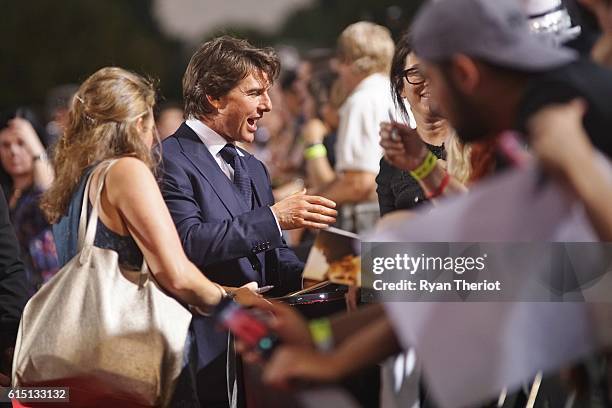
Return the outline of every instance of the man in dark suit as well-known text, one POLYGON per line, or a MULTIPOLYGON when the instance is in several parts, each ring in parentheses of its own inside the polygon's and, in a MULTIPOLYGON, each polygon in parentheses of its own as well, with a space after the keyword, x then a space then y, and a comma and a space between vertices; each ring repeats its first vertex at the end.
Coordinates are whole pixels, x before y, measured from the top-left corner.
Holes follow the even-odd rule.
MULTIPOLYGON (((186 122, 171 136, 164 141, 161 148, 163 159, 161 189, 188 256, 211 280, 227 286, 241 286, 253 280, 261 285, 274 285, 277 296, 300 288, 303 264, 287 246, 282 236, 282 230, 305 227, 323 228, 335 221, 335 203, 321 197, 295 194, 275 204, 267 170, 261 162, 244 150, 236 146, 236 142, 252 143, 258 120, 272 108, 268 90, 278 75, 280 64, 277 56, 272 49, 257 49, 245 41, 222 36, 203 44, 191 59, 183 79, 186 122)), ((197 316, 193 323, 198 353, 198 390, 203 407, 227 406, 226 363, 227 336, 216 331, 210 319, 197 316)))

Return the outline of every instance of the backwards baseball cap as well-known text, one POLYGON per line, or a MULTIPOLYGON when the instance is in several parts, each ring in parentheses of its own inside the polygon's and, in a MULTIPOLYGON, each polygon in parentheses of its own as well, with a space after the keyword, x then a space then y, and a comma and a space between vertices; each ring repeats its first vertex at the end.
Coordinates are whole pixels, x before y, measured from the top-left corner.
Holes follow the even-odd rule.
POLYGON ((564 65, 576 59, 577 55, 573 50, 552 45, 536 35, 531 34, 526 16, 517 0, 429 0, 418 13, 412 25, 412 35, 413 47, 417 55, 426 60, 438 62, 450 59, 453 55, 461 53, 503 67, 529 72, 543 71, 564 65))

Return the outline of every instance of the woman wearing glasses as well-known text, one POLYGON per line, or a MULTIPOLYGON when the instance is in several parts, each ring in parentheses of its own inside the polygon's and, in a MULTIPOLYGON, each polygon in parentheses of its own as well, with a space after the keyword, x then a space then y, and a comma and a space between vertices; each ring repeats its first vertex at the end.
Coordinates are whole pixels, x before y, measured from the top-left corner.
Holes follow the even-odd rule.
POLYGON ((435 104, 431 100, 427 82, 422 73, 419 59, 412 51, 408 35, 403 35, 397 44, 391 67, 391 90, 398 110, 417 127, 415 131, 386 123, 381 125, 381 144, 385 150, 385 155, 380 164, 380 172, 376 180, 381 217, 394 211, 412 209, 431 198, 451 192, 464 191, 462 184, 469 178, 470 172, 468 149, 459 144, 449 123, 435 112, 435 104), (418 135, 411 138, 408 134, 402 143, 397 136, 404 133, 418 135), (405 103, 410 104, 411 116, 405 103))

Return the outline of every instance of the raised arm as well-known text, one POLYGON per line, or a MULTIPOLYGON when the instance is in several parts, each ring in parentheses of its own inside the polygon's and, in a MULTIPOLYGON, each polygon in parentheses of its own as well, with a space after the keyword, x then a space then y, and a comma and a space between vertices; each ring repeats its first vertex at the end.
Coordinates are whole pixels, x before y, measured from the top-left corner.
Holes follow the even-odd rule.
POLYGON ((423 177, 416 178, 422 188, 430 198, 434 198, 466 192, 466 187, 446 171, 443 165, 432 156, 430 162, 433 166, 427 166, 428 160, 432 154, 421 140, 416 131, 404 125, 397 123, 381 123, 380 137, 380 143, 384 150, 385 158, 388 162, 400 169, 412 172, 422 170, 423 177), (392 136, 394 131, 398 137, 395 141, 392 136))
POLYGON ((49 188, 54 178, 54 173, 51 165, 46 156, 45 149, 40 139, 32 125, 26 120, 18 117, 9 121, 9 126, 13 131, 19 135, 26 148, 33 158, 33 181, 35 185, 43 191, 49 188))
POLYGON ((305 150, 304 155, 306 166, 306 171, 309 188, 316 189, 324 186, 332 182, 336 176, 334 171, 328 159, 326 149, 323 143, 325 136, 329 133, 329 129, 325 125, 320 119, 315 118, 308 121, 303 129, 303 137, 305 142, 308 147, 305 150))
POLYGON ((542 109, 532 116, 528 123, 530 142, 534 152, 548 172, 571 188, 576 197, 583 203, 592 226, 602 241, 612 242, 612 211, 610 205, 612 201, 612 179, 609 163, 605 163, 601 156, 597 154, 588 137, 582 123, 582 119, 586 111, 587 107, 584 101, 578 99, 565 104, 554 105, 542 109))
POLYGON ((370 365, 377 363, 402 350, 387 315, 383 315, 357 330, 338 347, 329 353, 321 353, 305 347, 287 346, 282 346, 275 352, 265 370, 264 375, 264 381, 274 386, 286 387, 293 381, 308 381, 327 382, 336 381, 370 365))

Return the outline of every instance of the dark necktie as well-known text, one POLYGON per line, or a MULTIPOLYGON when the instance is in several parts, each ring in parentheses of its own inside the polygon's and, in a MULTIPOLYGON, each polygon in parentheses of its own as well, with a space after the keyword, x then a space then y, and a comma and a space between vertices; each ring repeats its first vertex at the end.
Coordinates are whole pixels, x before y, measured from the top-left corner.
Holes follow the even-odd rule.
POLYGON ((251 182, 244 159, 239 155, 235 145, 227 143, 220 152, 221 156, 234 170, 234 183, 240 192, 245 201, 247 208, 252 209, 252 191, 251 182))

